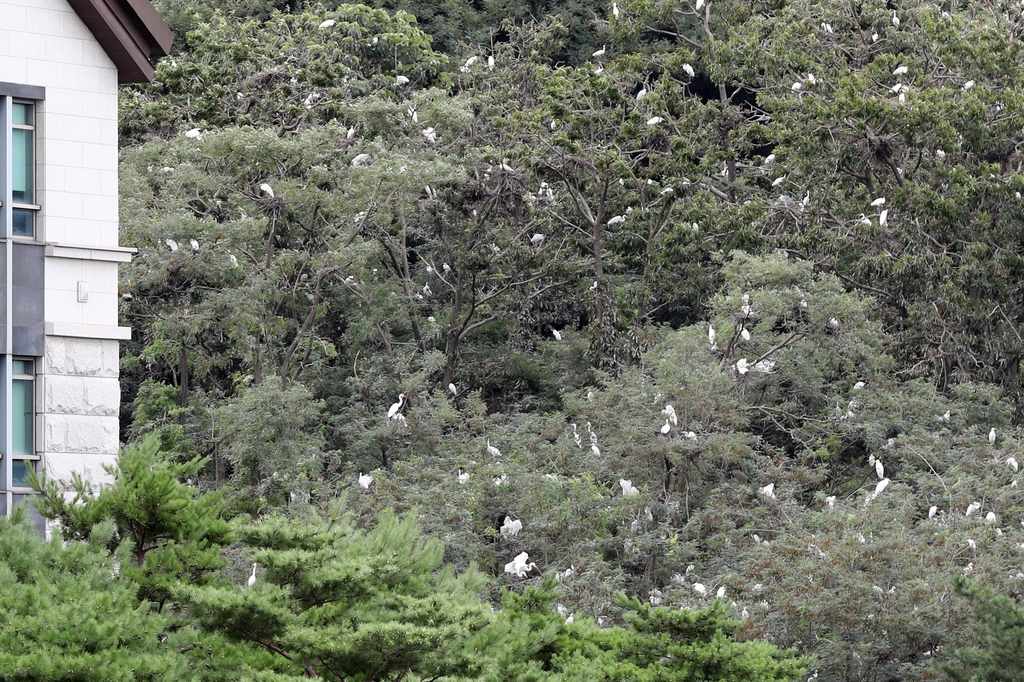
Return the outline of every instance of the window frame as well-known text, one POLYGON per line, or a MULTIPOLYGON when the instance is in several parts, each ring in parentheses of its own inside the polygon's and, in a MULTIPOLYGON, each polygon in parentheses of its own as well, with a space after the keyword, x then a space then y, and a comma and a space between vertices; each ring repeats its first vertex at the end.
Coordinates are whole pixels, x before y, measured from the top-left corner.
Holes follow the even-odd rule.
POLYGON ((13 110, 11 118, 12 138, 14 130, 25 130, 30 132, 31 136, 30 150, 31 154, 31 203, 12 201, 11 207, 12 215, 11 237, 18 240, 35 241, 38 231, 38 217, 42 206, 38 204, 37 191, 39 170, 38 157, 38 111, 40 101, 19 97, 12 97, 11 102, 12 108, 20 104, 29 106, 28 124, 13 123, 13 110), (14 230, 15 212, 26 212, 30 215, 31 229, 29 233, 16 233, 14 230))
POLYGON ((28 421, 28 438, 30 438, 30 453, 21 453, 13 452, 13 435, 17 422, 12 408, 12 452, 10 456, 12 460, 12 480, 9 487, 13 490, 19 490, 32 489, 26 485, 16 485, 13 476, 15 463, 24 461, 26 468, 35 471, 36 464, 41 458, 37 446, 36 422, 37 412, 37 365, 39 358, 32 357, 12 356, 11 365, 12 399, 14 382, 28 382, 29 386, 27 394, 31 403, 29 413, 30 417, 28 421), (29 373, 18 373, 14 371, 15 363, 28 363, 29 373))

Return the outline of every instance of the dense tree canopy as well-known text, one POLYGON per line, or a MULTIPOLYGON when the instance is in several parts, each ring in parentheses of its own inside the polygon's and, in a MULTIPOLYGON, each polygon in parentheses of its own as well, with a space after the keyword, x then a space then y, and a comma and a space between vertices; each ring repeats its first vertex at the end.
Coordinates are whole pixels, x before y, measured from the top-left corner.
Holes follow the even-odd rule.
MULTIPOLYGON (((278 680, 305 674, 463 675, 480 679, 697 679, 698 647, 738 648, 750 679, 791 679, 801 667, 828 680, 957 679, 957 661, 997 661, 998 637, 970 627, 978 603, 983 624, 999 599, 1021 600, 1024 506, 1018 500, 1024 414, 1024 208, 1020 150, 1024 118, 1021 8, 983 4, 662 2, 351 5, 180 1, 163 5, 180 32, 176 53, 159 64, 155 83, 122 91, 122 241, 140 253, 122 272, 122 315, 135 331, 122 356, 126 441, 147 443, 121 459, 124 482, 169 475, 179 483, 151 489, 156 502, 208 499, 217 517, 183 536, 161 535, 165 583, 125 566, 144 598, 184 609, 170 635, 212 679, 234 664, 278 680), (351 617, 367 624, 365 635, 410 647, 394 660, 345 639, 321 645, 310 632, 344 632, 351 617), (251 559, 265 568, 251 592, 236 590, 251 559), (416 565, 398 581, 402 562, 373 563, 369 546, 416 565), (257 520, 230 533, 224 519, 239 512, 257 520), (368 610, 351 611, 356 592, 368 610)), ((103 517, 133 508, 117 486, 79 507, 48 494, 49 512, 83 543, 103 517)), ((132 539, 131 534, 115 530, 110 550, 132 539)))

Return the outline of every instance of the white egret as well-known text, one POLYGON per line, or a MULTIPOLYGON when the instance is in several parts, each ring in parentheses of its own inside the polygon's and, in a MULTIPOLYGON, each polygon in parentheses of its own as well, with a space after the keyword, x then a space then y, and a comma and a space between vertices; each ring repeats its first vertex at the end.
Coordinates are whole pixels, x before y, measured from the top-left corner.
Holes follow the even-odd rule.
POLYGON ((975 80, 968 80, 963 86, 963 90, 968 90, 972 88, 975 84, 975 80))
POLYGON ((673 425, 678 425, 678 417, 673 405, 667 403, 661 413, 667 416, 667 420, 671 421, 673 425))
POLYGON ((437 141, 437 137, 435 128, 429 127, 421 131, 426 142, 430 144, 435 144, 437 141))
POLYGON ((634 496, 639 494, 639 490, 633 486, 631 480, 623 479, 619 479, 619 485, 621 486, 622 490, 623 497, 627 497, 634 496))
POLYGON ((606 46, 601 46, 603 47, 596 51, 591 55, 594 57, 600 57, 604 55, 606 50, 606 46))
POLYGON ((656 125, 664 121, 663 117, 658 116, 654 116, 647 120, 647 125, 651 126, 656 125))
POLYGON ((774 162, 776 155, 773 152, 763 159, 763 165, 768 165, 774 162))
POLYGON ((890 483, 890 479, 884 478, 876 484, 875 492, 871 495, 871 499, 873 499, 879 495, 890 483))
POLYGON ((566 618, 565 623, 566 625, 575 623, 574 622, 574 614, 571 614, 566 618))
POLYGON ((507 158, 503 158, 499 165, 500 169, 507 172, 514 172, 514 170, 508 163, 507 158))
POLYGON ((800 92, 803 88, 803 83, 798 81, 791 86, 791 90, 794 92, 800 92))
POLYGON ((366 165, 370 162, 371 158, 368 153, 360 153, 352 159, 351 164, 354 167, 360 167, 366 165))
POLYGON ((271 186, 267 183, 262 183, 259 187, 260 190, 271 198, 274 198, 275 196, 274 192, 271 186))
POLYGON ((670 420, 667 417, 665 423, 660 430, 661 434, 666 435, 670 432, 671 428, 670 420))
POLYGON ((705 586, 701 583, 694 583, 693 587, 696 592, 701 596, 705 596, 707 591, 705 586))
POLYGON ((879 223, 880 227, 886 227, 887 225, 888 210, 882 210, 879 215, 879 223))
POLYGON ((495 59, 493 55, 489 55, 487 61, 487 65, 489 70, 493 70, 493 69, 495 65, 495 59))
POLYGON ((620 14, 619 7, 618 9, 617 3, 613 2, 612 8, 613 16, 617 19, 619 18, 620 14))
POLYGON ((749 341, 751 340, 751 336, 749 332, 746 328, 742 328, 744 329, 741 329, 741 338, 745 341, 749 341))
POLYGON ((776 499, 776 495, 774 491, 775 486, 774 483, 770 483, 763 487, 758 489, 758 494, 767 499, 776 499))
POLYGON ((396 75, 395 82, 399 85, 405 85, 409 83, 410 79, 403 75, 396 75))
POLYGON ((726 592, 726 588, 724 585, 719 587, 717 591, 716 596, 718 599, 723 599, 725 596, 726 592))
POLYGON ((716 346, 716 334, 713 326, 709 325, 708 334, 709 345, 716 346))
POLYGON ((354 127, 349 127, 346 134, 346 139, 352 139, 354 136, 356 131, 354 127))
POLYGON ((557 341, 561 341, 562 339, 561 333, 556 329, 552 329, 552 334, 555 340, 557 341))
POLYGON ((880 459, 876 461, 874 467, 877 475, 879 479, 884 479, 884 466, 880 459))
POLYGON ((931 506, 929 510, 928 517, 930 519, 934 517, 937 513, 938 511, 938 507, 933 505, 934 506, 931 506))
POLYGON ((988 441, 990 445, 994 444, 996 440, 996 430, 993 426, 990 430, 988 437, 988 441))
POLYGON ((470 56, 466 61, 462 67, 460 67, 460 71, 464 73, 468 73, 472 65, 478 60, 478 56, 470 56))
POLYGON ((854 384, 853 389, 854 390, 859 390, 863 389, 866 385, 864 381, 859 381, 854 384))
POLYGON ((514 537, 522 530, 523 526, 521 520, 513 520, 508 516, 506 516, 503 524, 500 529, 500 532, 503 537, 514 537))
POLYGON ((749 370, 749 364, 746 358, 741 358, 735 363, 736 371, 741 375, 745 375, 749 370))
POLYGON ((491 445, 488 438, 486 442, 486 449, 489 454, 494 457, 501 457, 502 454, 499 449, 491 445))
POLYGON ((358 477, 358 485, 363 489, 368 489, 372 484, 374 480, 372 476, 368 474, 364 474, 360 473, 358 477))
POLYGON ((449 391, 453 396, 457 396, 458 392, 457 388, 454 383, 449 383, 447 387, 449 391))
POLYGON ((464 472, 460 471, 457 478, 459 483, 463 485, 468 482, 470 478, 470 474, 468 472, 464 472))
POLYGON ((834 330, 838 330, 840 326, 839 321, 834 317, 830 317, 827 324, 830 329, 834 330))
POLYGON ((319 24, 319 29, 324 30, 333 27, 337 22, 333 19, 328 19, 319 24))
POLYGON ((522 552, 513 559, 513 561, 505 565, 504 572, 515 575, 521 578, 526 576, 530 570, 536 568, 536 564, 532 562, 528 563, 529 556, 527 552, 522 552))
POLYGON ((695 432, 691 431, 687 431, 683 434, 685 438, 691 440, 695 440, 697 436, 696 436, 695 432))
POLYGON ((193 251, 194 251, 198 252, 200 248, 200 244, 197 240, 193 238, 194 239, 190 239, 190 245, 193 251))
POLYGON ((965 515, 965 517, 968 517, 979 510, 980 510, 981 506, 979 502, 971 502, 967 508, 965 515))
POLYGON ((446 262, 442 264, 442 268, 445 273, 447 274, 451 272, 451 268, 448 263, 446 263, 446 262))
POLYGON ((748 611, 745 607, 741 612, 741 616, 744 620, 745 619, 749 618, 749 613, 748 611))
POLYGON ((176 252, 178 249, 178 245, 176 241, 172 239, 166 239, 165 244, 169 247, 172 252, 176 252))
POLYGON ((601 452, 597 444, 596 443, 592 443, 591 448, 592 454, 596 456, 600 456, 601 452))
POLYGON ((900 25, 900 20, 895 10, 893 11, 892 22, 894 26, 894 27, 898 29, 900 25))
POLYGON ((987 522, 994 522, 998 519, 997 518, 993 511, 991 511, 987 513, 985 518, 987 522))
POLYGON ((834 508, 835 503, 837 498, 835 497, 837 496, 829 496, 825 498, 825 500, 826 505, 830 508, 834 508))
POLYGON ((649 92, 645 88, 641 88, 641 90, 636 94, 635 98, 637 102, 641 101, 648 93, 649 92))
POLYGON ((256 582, 256 575, 257 565, 258 564, 254 563, 252 568, 252 572, 248 580, 247 584, 250 588, 254 586, 256 582))
POLYGON ((776 187, 782 184, 785 180, 787 176, 783 175, 775 179, 772 183, 772 187, 776 187))
POLYGON ((609 219, 607 223, 608 226, 618 225, 616 224, 624 223, 626 219, 624 215, 617 215, 609 219))
POLYGON ((1012 468, 1015 473, 1018 471, 1019 467, 1018 461, 1014 457, 1010 456, 1006 461, 1008 465, 1012 468))
POLYGON ((387 419, 394 419, 397 414, 404 404, 405 398, 404 394, 399 394, 397 402, 391 405, 387 413, 387 419))
POLYGON ((201 132, 199 128, 193 128, 185 133, 185 136, 190 139, 193 139, 201 141, 202 140, 202 136, 201 132))
POLYGON ((692 66, 688 63, 684 63, 681 68, 691 79, 695 76, 695 72, 692 66))
POLYGON ((696 11, 700 11, 703 7, 705 3, 705 0, 696 0, 695 7, 696 11))
POLYGON ((886 199, 884 197, 880 197, 872 201, 870 205, 873 207, 879 207, 885 204, 886 203, 886 199))
POLYGON ((537 246, 541 245, 545 238, 544 234, 536 233, 531 237, 530 241, 532 245, 537 246))
POLYGON ((497 487, 506 484, 508 479, 507 474, 502 473, 499 477, 495 477, 493 480, 493 484, 497 487))
POLYGON ((936 149, 935 152, 936 157, 941 159, 945 157, 946 153, 941 149, 936 149))
POLYGON ((908 71, 908 66, 902 65, 895 69, 892 73, 895 76, 905 75, 908 71))

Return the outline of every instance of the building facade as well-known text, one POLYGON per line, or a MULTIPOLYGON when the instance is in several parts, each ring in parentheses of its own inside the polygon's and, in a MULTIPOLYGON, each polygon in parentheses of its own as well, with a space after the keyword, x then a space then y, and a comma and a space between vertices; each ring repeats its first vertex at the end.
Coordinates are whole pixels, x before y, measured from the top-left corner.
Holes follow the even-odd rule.
POLYGON ((119 446, 119 341, 130 337, 130 329, 118 326, 118 264, 130 260, 132 251, 118 245, 118 84, 153 79, 152 60, 168 53, 171 33, 147 0, 0 0, 0 314, 0 513, 6 514, 30 493, 25 481, 29 470, 45 471, 49 477, 67 481, 73 472, 100 483, 106 478, 103 466, 115 460, 119 446))

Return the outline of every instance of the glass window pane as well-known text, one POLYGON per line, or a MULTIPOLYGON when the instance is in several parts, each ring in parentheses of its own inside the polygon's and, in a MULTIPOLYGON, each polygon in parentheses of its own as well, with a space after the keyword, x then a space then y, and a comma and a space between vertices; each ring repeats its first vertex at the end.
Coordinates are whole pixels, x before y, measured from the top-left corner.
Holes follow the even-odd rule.
POLYGON ((13 375, 31 375, 31 361, 25 360, 19 360, 17 359, 12 361, 13 371, 13 375))
POLYGON ((33 125, 32 114, 32 105, 27 103, 21 103, 15 102, 13 106, 13 124, 18 125, 33 125))
POLYGON ((33 130, 13 129, 13 201, 17 203, 34 204, 33 197, 33 183, 34 179, 33 166, 33 130))
POLYGON ((34 235, 34 211, 22 209, 13 209, 13 234, 19 236, 28 236, 30 237, 34 235))
POLYGON ((15 459, 12 463, 13 470, 12 481, 12 487, 28 487, 28 472, 32 464, 30 460, 19 460, 15 459))
POLYGON ((13 450, 14 454, 34 454, 33 447, 33 380, 12 380, 13 397, 12 404, 12 420, 13 450))

